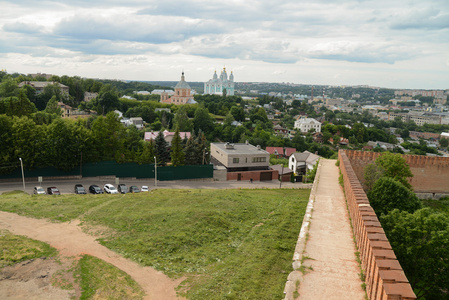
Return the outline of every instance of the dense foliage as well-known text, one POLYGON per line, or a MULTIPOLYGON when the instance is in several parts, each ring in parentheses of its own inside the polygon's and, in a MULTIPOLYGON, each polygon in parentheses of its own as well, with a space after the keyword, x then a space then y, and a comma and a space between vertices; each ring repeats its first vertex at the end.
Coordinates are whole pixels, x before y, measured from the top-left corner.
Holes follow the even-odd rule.
POLYGON ((427 208, 422 208, 422 203, 417 197, 407 179, 413 176, 408 165, 403 157, 399 154, 386 153, 378 157, 374 163, 367 166, 365 170, 365 185, 368 189, 367 193, 370 203, 380 220, 391 245, 406 275, 419 299, 449 299, 449 252, 449 215, 427 208))

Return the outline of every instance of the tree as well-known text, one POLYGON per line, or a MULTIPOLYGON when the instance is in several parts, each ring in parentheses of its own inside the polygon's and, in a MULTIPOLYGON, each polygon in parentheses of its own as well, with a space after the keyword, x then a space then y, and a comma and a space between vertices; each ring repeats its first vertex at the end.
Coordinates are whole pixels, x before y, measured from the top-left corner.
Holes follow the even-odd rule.
POLYGON ((175 127, 179 128, 179 131, 184 132, 191 132, 193 128, 193 124, 191 120, 188 118, 187 109, 185 105, 181 105, 178 109, 174 117, 174 123, 173 121, 175 127))
POLYGON ((48 102, 46 108, 45 107, 45 112, 51 114, 56 114, 59 116, 63 115, 62 114, 62 110, 58 105, 58 101, 56 96, 53 96, 48 102))
POLYGON ((402 184, 409 189, 413 188, 407 179, 413 177, 413 173, 411 172, 410 168, 405 159, 401 154, 394 154, 389 152, 385 152, 385 153, 379 156, 375 161, 376 165, 384 169, 384 176, 392 178, 398 181, 402 184))
POLYGON ((363 185, 366 192, 370 191, 373 187, 377 180, 384 176, 385 172, 385 171, 382 166, 373 163, 367 165, 364 169, 364 181, 363 185))
POLYGON ((196 153, 195 143, 195 139, 193 135, 191 135, 187 141, 186 145, 184 149, 185 163, 185 165, 193 165, 197 164, 196 153))
POLYGON ((184 158, 185 160, 183 149, 181 143, 181 138, 179 133, 179 129, 177 126, 175 133, 175 134, 172 140, 171 151, 171 161, 173 166, 177 166, 185 164, 184 163, 184 158))
POLYGON ((243 108, 238 106, 232 106, 230 112, 234 118, 236 120, 242 122, 245 120, 245 114, 243 108))
POLYGON ((170 160, 170 154, 168 148, 168 144, 164 137, 163 132, 159 131, 158 135, 155 140, 155 153, 157 158, 157 162, 158 166, 165 166, 170 160))
POLYGON ((141 164, 149 164, 154 163, 155 149, 153 140, 152 139, 148 142, 144 142, 143 150, 138 161, 141 164))
POLYGON ((440 147, 444 148, 448 147, 449 143, 449 140, 445 138, 441 138, 439 141, 440 145, 440 147))
POLYGON ((210 133, 213 129, 213 120, 209 114, 208 110, 201 104, 195 111, 193 123, 194 125, 194 130, 197 131, 201 129, 202 131, 206 133, 210 133))
POLYGON ((110 85, 105 85, 97 97, 100 109, 99 113, 105 114, 116 109, 120 107, 120 103, 117 90, 110 85))
POLYGON ((413 192, 398 181, 389 177, 382 177, 376 181, 371 190, 367 194, 370 204, 373 208, 378 216, 386 214, 394 209, 398 209, 402 211, 407 211, 411 213, 421 208, 421 202, 413 192))
POLYGON ((415 211, 413 214, 405 211, 394 210, 387 214, 380 217, 380 220, 390 243, 405 273, 415 292, 418 299, 449 299, 449 217, 440 213, 433 213, 429 207, 415 211))

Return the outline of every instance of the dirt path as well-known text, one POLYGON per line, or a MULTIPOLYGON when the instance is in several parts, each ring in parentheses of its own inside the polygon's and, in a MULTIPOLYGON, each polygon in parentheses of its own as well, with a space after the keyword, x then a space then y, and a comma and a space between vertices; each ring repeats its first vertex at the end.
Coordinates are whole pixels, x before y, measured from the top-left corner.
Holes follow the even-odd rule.
POLYGON ((313 269, 306 272, 298 290, 301 300, 330 299, 365 299, 365 294, 361 287, 362 282, 357 275, 360 271, 354 254, 356 250, 353 240, 351 228, 344 195, 338 182, 339 171, 335 160, 321 159, 320 173, 309 231, 309 239, 305 247, 306 256, 310 258, 303 263, 313 269))
POLYGON ((175 289, 183 279, 172 280, 164 274, 149 267, 143 267, 136 263, 121 256, 98 243, 94 237, 82 232, 78 221, 66 223, 52 223, 46 220, 29 218, 10 213, 0 211, 0 229, 5 229, 16 235, 21 235, 45 242, 58 249, 61 255, 68 256, 76 256, 84 254, 89 254, 110 263, 128 274, 143 288, 146 293, 146 299, 158 300, 181 299, 177 298, 175 289))

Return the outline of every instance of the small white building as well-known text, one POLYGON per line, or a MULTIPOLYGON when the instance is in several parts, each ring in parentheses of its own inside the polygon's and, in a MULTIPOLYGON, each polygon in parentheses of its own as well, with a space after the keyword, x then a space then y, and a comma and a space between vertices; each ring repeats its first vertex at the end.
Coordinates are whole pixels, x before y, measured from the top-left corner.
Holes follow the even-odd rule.
POLYGON ((294 126, 295 129, 298 129, 303 133, 309 132, 312 128, 313 130, 314 128, 315 132, 321 132, 321 123, 318 121, 312 118, 300 117, 299 119, 295 121, 294 126))
POLYGON ((289 160, 289 168, 298 175, 305 175, 307 172, 307 170, 312 170, 315 165, 318 161, 320 157, 320 156, 312 153, 308 151, 303 151, 305 152, 296 152, 290 155, 289 160))

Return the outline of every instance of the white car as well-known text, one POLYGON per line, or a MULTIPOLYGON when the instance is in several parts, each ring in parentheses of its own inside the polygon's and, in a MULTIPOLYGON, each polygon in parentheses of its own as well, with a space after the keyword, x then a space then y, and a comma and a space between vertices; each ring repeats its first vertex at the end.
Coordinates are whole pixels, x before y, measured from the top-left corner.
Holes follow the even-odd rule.
POLYGON ((141 188, 141 192, 148 192, 149 191, 148 186, 142 186, 141 188))
POLYGON ((118 194, 118 190, 111 184, 105 184, 104 186, 104 190, 106 193, 113 194, 118 194))

